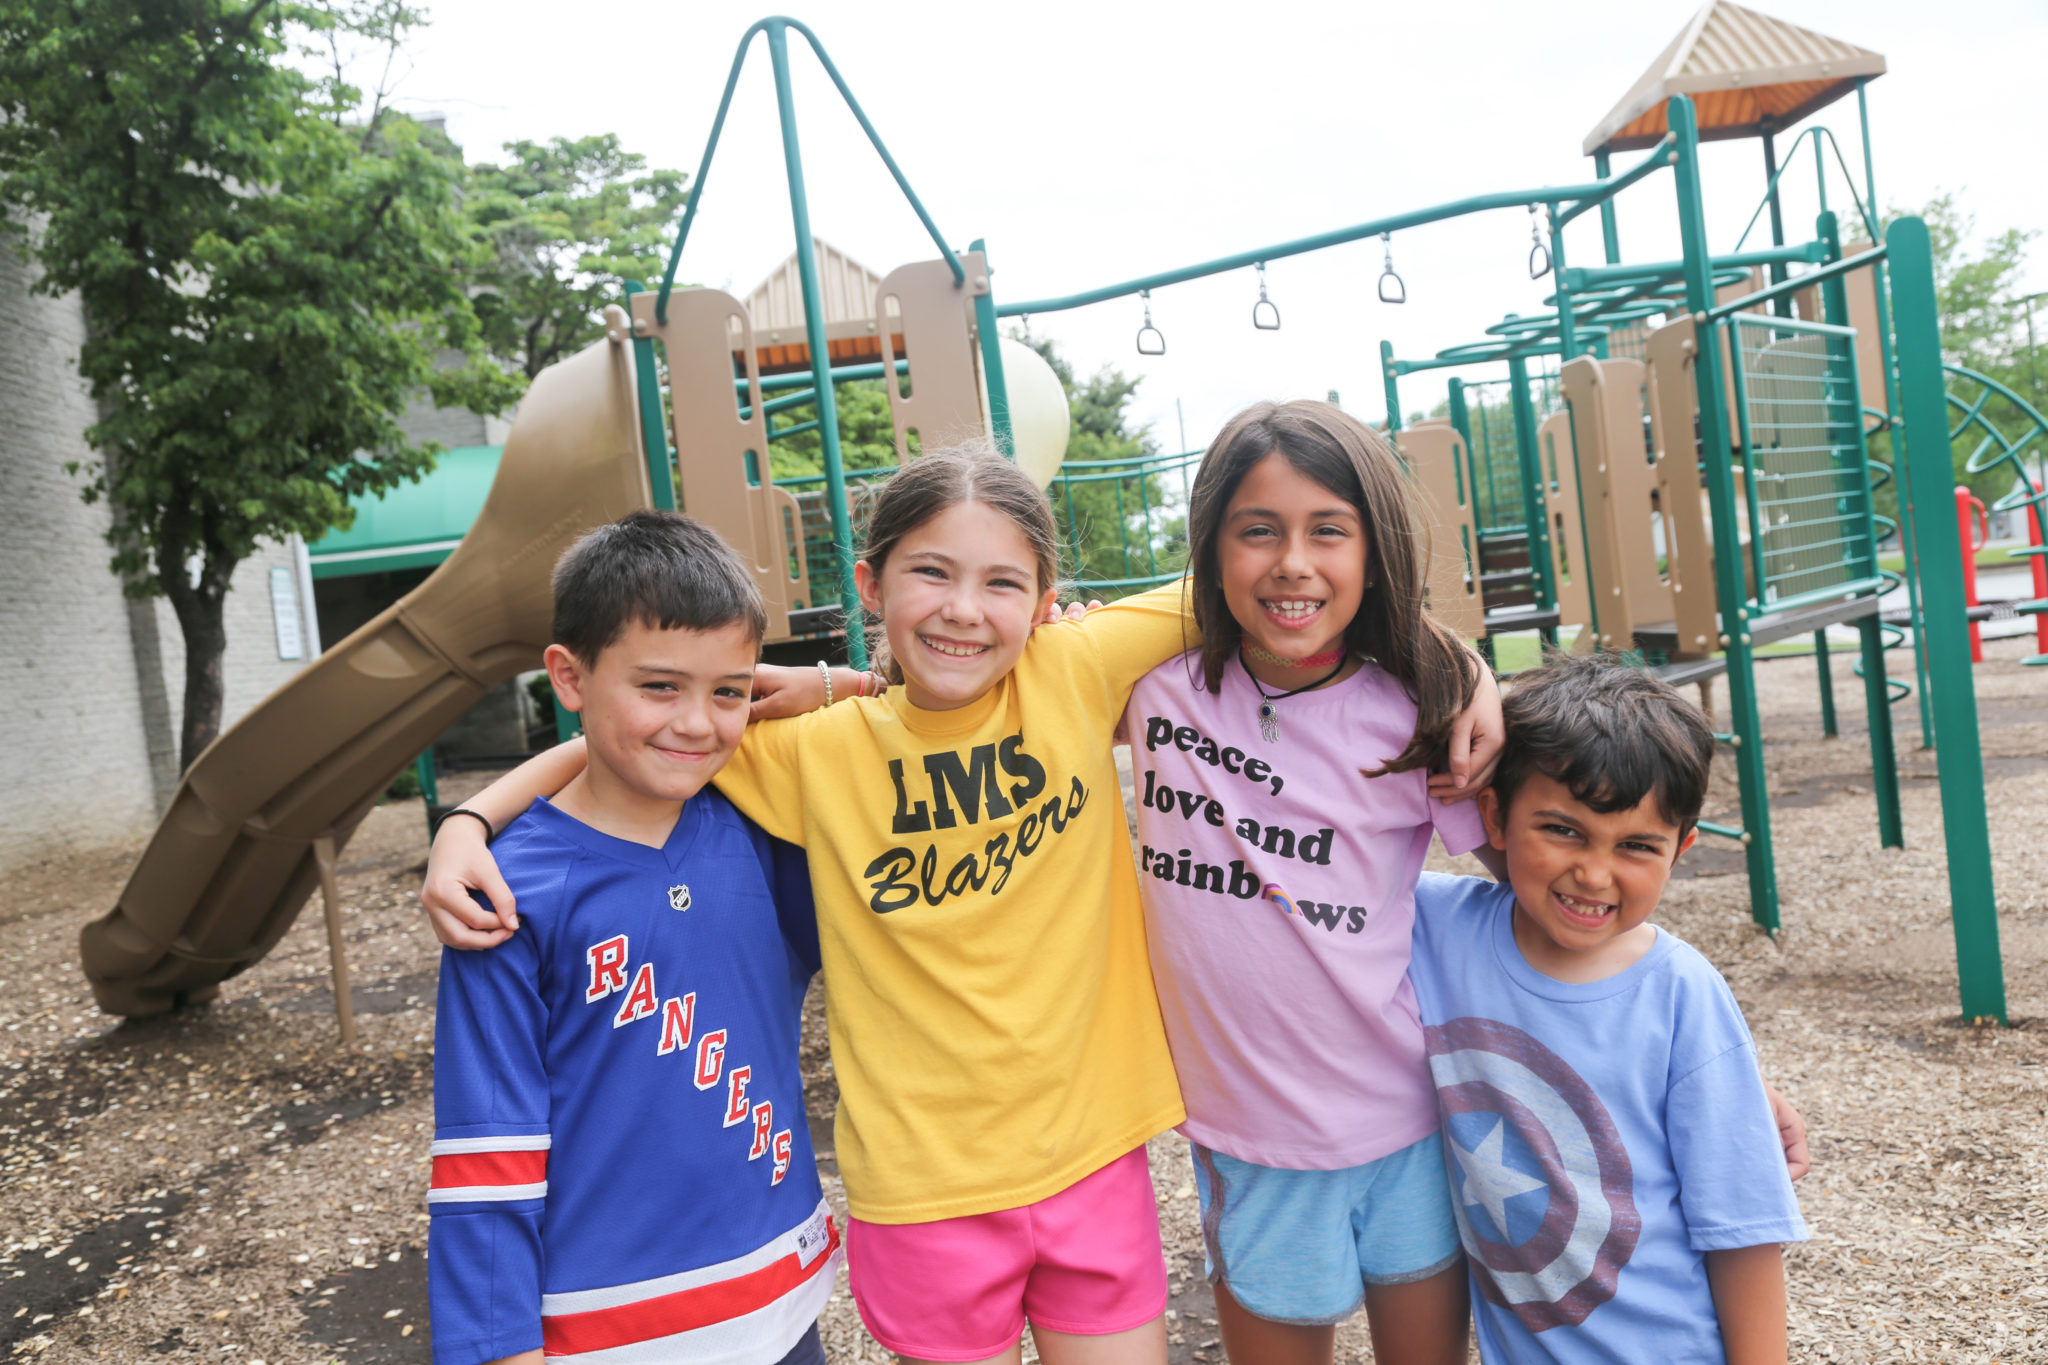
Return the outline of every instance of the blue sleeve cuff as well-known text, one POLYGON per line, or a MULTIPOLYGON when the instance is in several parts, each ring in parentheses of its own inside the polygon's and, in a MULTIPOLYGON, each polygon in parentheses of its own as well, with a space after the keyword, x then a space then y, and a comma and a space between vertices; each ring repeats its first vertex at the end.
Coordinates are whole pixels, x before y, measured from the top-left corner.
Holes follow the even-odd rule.
POLYGON ((1732 1250, 1753 1246, 1805 1242, 1812 1238, 1803 1218, 1795 1217, 1788 1219, 1777 1219, 1748 1223, 1688 1228, 1689 1244, 1694 1251, 1701 1252, 1732 1250))

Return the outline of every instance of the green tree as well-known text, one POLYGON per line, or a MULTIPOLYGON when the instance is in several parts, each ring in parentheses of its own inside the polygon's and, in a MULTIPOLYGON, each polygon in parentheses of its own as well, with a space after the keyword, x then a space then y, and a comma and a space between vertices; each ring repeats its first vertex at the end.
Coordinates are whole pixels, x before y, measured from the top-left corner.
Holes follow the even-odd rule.
MULTIPOLYGON (((896 464, 893 417, 881 379, 847 381, 834 386, 843 467, 847 472, 893 468, 896 464)), ((775 438, 770 459, 775 479, 823 475, 822 441, 815 427, 775 438)), ((796 405, 783 412, 769 414, 776 431, 803 426, 817 420, 815 402, 796 405)))
POLYGON ((222 698, 223 604, 234 569, 263 540, 348 524, 352 495, 389 488, 430 468, 435 448, 406 438, 396 416, 422 390, 439 402, 496 411, 517 395, 519 381, 485 362, 466 287, 480 250, 459 203, 461 160, 443 140, 348 83, 343 49, 359 44, 392 53, 420 17, 397 0, 9 0, 0 13, 0 207, 40 268, 39 290, 78 293, 89 330, 77 361, 101 414, 87 435, 106 460, 83 470, 85 498, 113 504, 112 567, 134 595, 168 597, 187 647, 180 757, 187 766, 219 731, 222 698))
POLYGON ((504 164, 482 163, 469 169, 468 209, 494 253, 478 275, 474 301, 489 352, 530 378, 601 337, 603 306, 620 300, 624 280, 654 284, 666 269, 666 239, 688 199, 684 172, 647 169, 645 157, 624 151, 616 135, 605 134, 579 139, 557 137, 547 142, 517 141, 504 144, 504 164))
MULTIPOLYGON (((2033 397, 2032 357, 2026 346, 2024 313, 2020 302, 2027 252, 2036 232, 2012 228, 1987 238, 1973 254, 1964 248, 1975 232, 1975 217, 1958 206, 1952 193, 1941 193, 1916 212, 1929 228, 1944 360, 1988 375, 2024 396, 2033 397)), ((1965 466, 1981 440, 1981 432, 1968 431, 1954 440, 1952 452, 1956 483, 1966 484, 1988 502, 2008 492, 2014 475, 2009 464, 1971 475, 1965 466)), ((2031 425, 2003 399, 1993 399, 1982 412, 2009 437, 2021 437, 2031 425)), ((1879 489, 1876 500, 1880 512, 1896 517, 1897 483, 1879 489)), ((1890 433, 1872 438, 1872 457, 1892 463, 1890 433)), ((1860 222, 1851 215, 1852 240, 1844 245, 1849 254, 1869 246, 1860 222)), ((1908 212, 1895 207, 1882 215, 1881 226, 1908 212)), ((1865 394, 1865 403, 1877 407, 1878 398, 1865 394)))

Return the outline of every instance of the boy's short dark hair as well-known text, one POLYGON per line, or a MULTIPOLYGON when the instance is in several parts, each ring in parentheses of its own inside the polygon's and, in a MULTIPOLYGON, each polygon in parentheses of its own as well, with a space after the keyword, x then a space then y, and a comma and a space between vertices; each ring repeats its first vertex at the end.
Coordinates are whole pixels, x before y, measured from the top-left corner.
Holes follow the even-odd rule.
POLYGON ((590 666, 635 620, 657 629, 717 630, 736 623, 746 625, 758 645, 766 632, 766 614, 757 585, 734 551, 710 527, 682 514, 642 509, 587 533, 565 552, 554 570, 552 638, 590 666))
POLYGON ((1706 796, 1715 741, 1702 713, 1669 685, 1611 655, 1571 656, 1551 651, 1540 668, 1517 675, 1504 700, 1505 744, 1492 786, 1504 812, 1529 774, 1538 771, 1567 787, 1575 799, 1601 813, 1630 809, 1654 793, 1661 817, 1687 834, 1698 821, 1706 796))

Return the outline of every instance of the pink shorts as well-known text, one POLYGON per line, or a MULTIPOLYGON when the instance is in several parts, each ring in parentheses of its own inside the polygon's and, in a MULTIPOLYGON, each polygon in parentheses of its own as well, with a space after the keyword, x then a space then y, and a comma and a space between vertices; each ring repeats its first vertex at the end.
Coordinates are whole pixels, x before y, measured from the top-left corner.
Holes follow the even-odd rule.
POLYGON ((864 1324, 879 1343, 900 1356, 933 1361, 980 1361, 998 1355, 1020 1339, 1025 1320, 1052 1331, 1078 1335, 1106 1335, 1141 1327, 1165 1311, 1168 1289, 1155 1197, 1142 1147, 1044 1200, 1018 1208, 924 1223, 893 1225, 849 1220, 847 1247, 851 1289, 864 1324))

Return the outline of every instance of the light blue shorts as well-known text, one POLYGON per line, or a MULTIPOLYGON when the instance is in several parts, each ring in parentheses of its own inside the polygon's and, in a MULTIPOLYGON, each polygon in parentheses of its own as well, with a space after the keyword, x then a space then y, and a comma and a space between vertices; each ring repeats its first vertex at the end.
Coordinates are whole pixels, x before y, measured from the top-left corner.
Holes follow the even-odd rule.
POLYGON ((1285 1323, 1326 1324, 1343 1321, 1361 1305, 1365 1285, 1395 1285, 1426 1279, 1456 1265, 1461 1253, 1439 1135, 1434 1134, 1383 1158, 1357 1166, 1333 1170, 1293 1170, 1256 1165, 1192 1143, 1208 1278, 1225 1284, 1239 1304, 1258 1317, 1285 1323))

